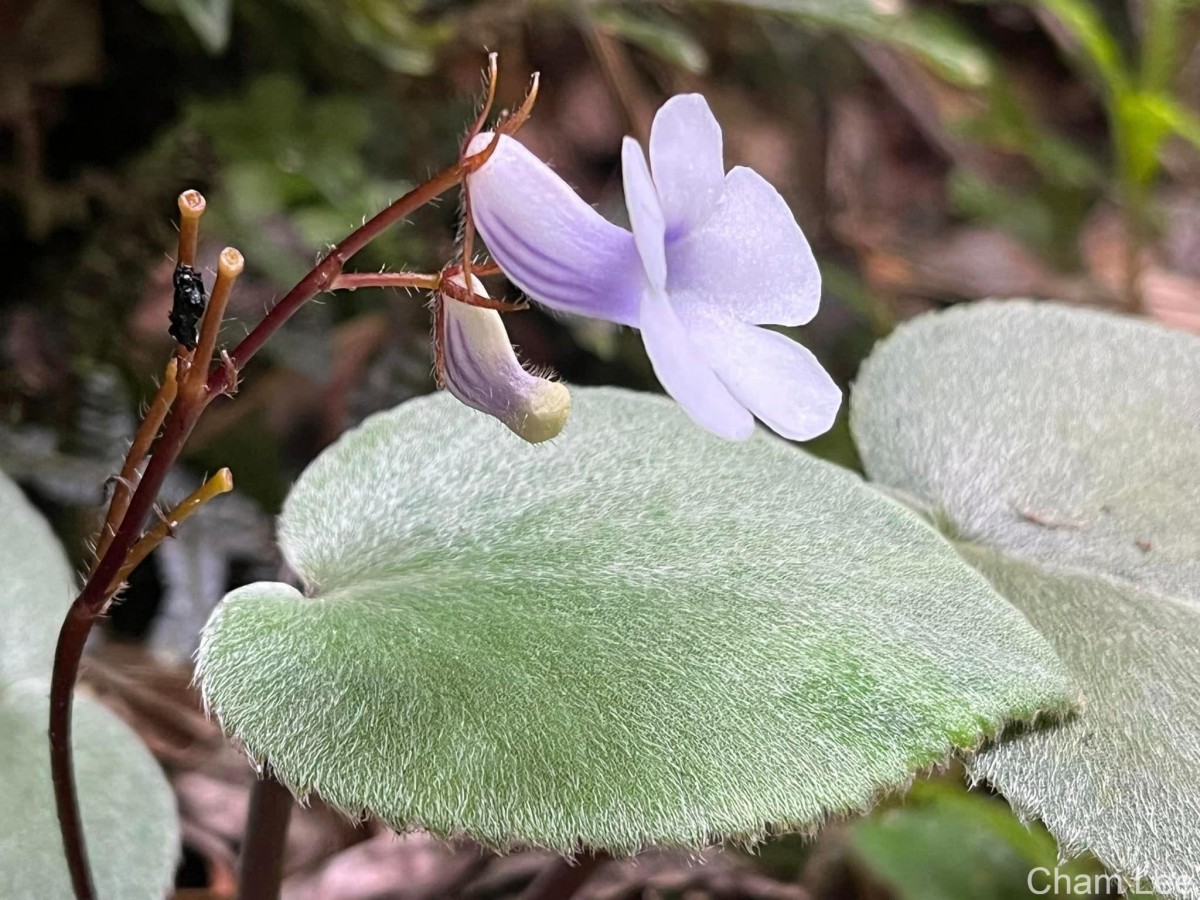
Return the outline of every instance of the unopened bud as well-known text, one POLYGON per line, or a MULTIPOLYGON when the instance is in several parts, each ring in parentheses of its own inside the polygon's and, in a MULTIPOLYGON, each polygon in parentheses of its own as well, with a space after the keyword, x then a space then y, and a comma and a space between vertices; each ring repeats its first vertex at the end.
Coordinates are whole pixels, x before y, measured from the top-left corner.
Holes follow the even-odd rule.
MULTIPOLYGON (((553 438, 562 431, 570 412, 570 394, 565 385, 526 371, 515 354, 500 315, 495 310, 469 305, 442 293, 441 298, 443 374, 446 388, 464 404, 495 417, 526 441, 537 443, 553 438)), ((472 276, 472 293, 487 297, 482 283, 472 276)), ((461 276, 452 276, 456 284, 466 285, 461 276)))

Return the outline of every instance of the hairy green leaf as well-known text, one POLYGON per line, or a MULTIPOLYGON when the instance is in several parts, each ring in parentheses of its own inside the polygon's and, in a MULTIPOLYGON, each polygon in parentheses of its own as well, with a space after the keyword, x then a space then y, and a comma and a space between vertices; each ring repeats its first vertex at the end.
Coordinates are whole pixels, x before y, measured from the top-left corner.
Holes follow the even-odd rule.
MULTIPOLYGON (((58 628, 72 599, 72 576, 62 551, 47 524, 10 480, 0 473, 0 613, 6 626, 0 632, 0 821, 0 896, 8 900, 34 900, 72 895, 63 854, 49 770, 47 730, 49 676, 58 628)), ((102 900, 159 900, 171 886, 180 842, 173 797, 159 767, 135 735, 108 711, 84 697, 76 697, 74 734, 76 770, 82 816, 96 888, 102 900)))
POLYGON ((853 397, 851 422, 869 476, 926 510, 1054 644, 1085 691, 1085 713, 1073 722, 994 748, 973 764, 1020 807, 1041 817, 1068 850, 1091 849, 1105 862, 1128 876, 1148 879, 1164 896, 1200 898, 1200 879, 1191 867, 1199 857, 1200 721, 1197 711, 1200 632, 1200 339, 1136 320, 1056 305, 1015 302, 982 304, 923 318, 897 331, 865 365, 853 397))
MULTIPOLYGON (((103 900, 160 900, 172 887, 180 841, 173 795, 153 757, 133 732, 114 715, 87 697, 76 697, 74 712, 75 763, 81 811, 97 897, 103 900)), ((52 792, 47 741, 48 692, 44 681, 29 680, 0 688, 0 820, 0 896, 8 900, 37 900, 72 897, 52 792)))
POLYGON ((991 782, 1018 808, 1039 814, 1069 854, 1089 850, 1116 870, 1154 885, 1160 895, 1172 898, 1200 898, 1200 837, 1195 826, 1200 817, 1200 614, 1196 605, 1135 588, 1130 584, 1085 574, 1053 572, 990 550, 971 548, 963 552, 1055 645, 1085 691, 1085 714, 1050 730, 1033 731, 983 752, 972 763, 974 774, 991 782))
POLYGON ((828 815, 855 810, 958 748, 972 748, 1010 719, 1069 708, 1072 688, 1055 656, 1027 623, 916 516, 864 486, 857 477, 761 433, 748 444, 730 444, 701 432, 667 399, 621 391, 578 389, 572 423, 552 446, 530 447, 443 394, 373 417, 322 454, 294 487, 280 521, 280 543, 307 594, 281 584, 256 584, 229 594, 206 629, 198 663, 204 696, 224 727, 298 793, 314 791, 342 810, 372 812, 397 828, 423 826, 443 835, 462 833, 490 845, 535 844, 566 852, 582 845, 625 853, 655 842, 696 847, 717 839, 753 840, 774 829, 812 829, 828 815))
POLYGON ((48 675, 59 628, 73 596, 73 577, 62 548, 45 519, 34 509, 14 482, 0 472, 0 609, 5 627, 0 628, 0 689, 9 683, 31 675, 48 675))
POLYGON ((853 395, 851 423, 866 470, 873 480, 908 493, 933 507, 957 539, 988 545, 1025 557, 1122 578, 1159 592, 1200 601, 1200 339, 1141 321, 1053 304, 1010 301, 978 304, 915 320, 882 344, 864 366, 853 395))

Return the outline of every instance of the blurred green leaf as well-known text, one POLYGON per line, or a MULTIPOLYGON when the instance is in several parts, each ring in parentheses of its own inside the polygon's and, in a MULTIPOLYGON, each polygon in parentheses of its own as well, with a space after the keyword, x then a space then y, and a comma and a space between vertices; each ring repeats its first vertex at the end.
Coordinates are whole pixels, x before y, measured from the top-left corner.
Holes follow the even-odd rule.
POLYGON ((31 676, 48 674, 60 626, 73 596, 74 579, 62 548, 45 520, 26 499, 16 484, 0 472, 0 508, 5 512, 0 518, 0 600, 6 625, 0 632, 0 687, 31 676))
POLYGON ((1078 144, 1066 139, 1036 120, 1026 104, 1022 102, 1006 77, 997 77, 980 96, 985 101, 984 112, 952 124, 964 136, 1000 150, 1022 154, 1047 184, 1060 189, 1098 192, 1103 188, 1105 172, 1095 157, 1078 144))
POLYGON ((161 12, 173 11, 181 15, 206 50, 212 54, 218 54, 225 49, 230 38, 233 0, 143 0, 150 6, 161 12))
POLYGON ((1160 150, 1163 142, 1172 132, 1171 122, 1162 114, 1167 105, 1160 97, 1133 90, 1122 90, 1115 96, 1113 114, 1116 120, 1116 138, 1123 177, 1139 185, 1150 184, 1160 169, 1160 150))
POLYGON ((959 213, 975 220, 1000 227, 1016 235, 1032 247, 1047 248, 1056 241, 1059 229, 1055 220, 1056 210, 1034 193, 1020 193, 991 182, 968 171, 959 170, 950 173, 947 183, 949 204, 959 213))
MULTIPOLYGON (((71 896, 70 880, 63 854, 50 777, 47 732, 49 678, 57 632, 73 597, 73 576, 60 547, 47 525, 10 479, 0 473, 0 609, 6 627, 0 632, 0 785, 0 896, 14 900, 71 896)), ((81 811, 97 892, 102 900, 159 900, 171 886, 180 842, 173 795, 154 759, 130 729, 102 707, 85 697, 76 697, 73 735, 81 811)))
POLYGON ((1057 305, 1011 301, 980 304, 920 318, 885 341, 863 367, 852 400, 851 424, 866 470, 873 479, 933 511, 943 531, 961 543, 964 553, 1055 644, 1085 692, 1083 713, 1067 723, 999 744, 975 758, 972 771, 992 781, 1019 809, 1042 818, 1068 853, 1088 849, 1118 872, 1160 883, 1164 897, 1200 898, 1192 866, 1200 854, 1200 755, 1200 716, 1195 700, 1200 690, 1200 339, 1146 322, 1057 305))
POLYGON ((411 75, 429 75, 434 67, 436 50, 455 37, 457 31, 453 22, 428 15, 431 4, 418 0, 348 0, 345 12, 347 27, 355 39, 366 48, 384 65, 393 70, 411 75))
POLYGON ((870 0, 717 0, 728 5, 787 16, 812 26, 894 44, 915 54, 930 64, 945 78, 961 85, 976 88, 986 85, 993 76, 993 66, 989 55, 976 40, 950 17, 925 10, 909 10, 900 5, 870 0))
POLYGON ((1073 876, 1098 874, 1104 870, 1089 859, 1060 864, 1058 844, 1042 825, 1022 823, 1003 802, 980 792, 969 792, 959 782, 925 781, 915 784, 902 805, 885 808, 855 823, 851 832, 851 849, 859 864, 899 900, 1025 900, 1031 896, 1029 879, 1031 870, 1040 868, 1073 876))
POLYGON ((625 852, 653 843, 699 847, 719 838, 754 839, 770 828, 809 829, 832 814, 852 811, 958 748, 972 748, 1006 721, 1069 708, 1072 690, 1049 648, 929 527, 846 472, 762 433, 744 445, 702 433, 669 399, 609 389, 575 389, 572 422, 554 444, 532 448, 443 393, 371 418, 322 454, 294 486, 280 521, 280 544, 309 595, 282 584, 255 584, 228 595, 205 630, 198 670, 206 702, 233 736, 291 787, 349 811, 368 810, 398 829, 418 825, 441 835, 463 834, 494 847, 526 842, 568 853, 581 846, 625 852))
MULTIPOLYGON (((203 135, 212 145, 223 165, 221 189, 209 207, 214 226, 242 249, 248 259, 282 285, 293 281, 321 247, 340 238, 402 192, 405 186, 374 177, 363 162, 363 151, 371 132, 371 120, 361 99, 350 95, 313 96, 306 92, 294 76, 276 74, 260 77, 240 96, 191 103, 186 112, 187 129, 203 135)), ((381 252, 392 246, 389 234, 380 242, 381 252)))
POLYGON ((1106 87, 1113 92, 1131 89, 1132 84, 1120 49, 1091 0, 1041 0, 1041 6, 1060 20, 1078 42, 1081 51, 1094 68, 1106 87))
POLYGON ((1142 97, 1143 115, 1147 120, 1155 120, 1165 129, 1183 138, 1200 149, 1200 117, 1167 95, 1152 94, 1142 97))
POLYGON ((681 23, 669 18, 652 7, 640 11, 614 6, 588 7, 588 15, 594 24, 624 41, 639 47, 686 71, 697 75, 708 70, 708 55, 705 49, 681 23))

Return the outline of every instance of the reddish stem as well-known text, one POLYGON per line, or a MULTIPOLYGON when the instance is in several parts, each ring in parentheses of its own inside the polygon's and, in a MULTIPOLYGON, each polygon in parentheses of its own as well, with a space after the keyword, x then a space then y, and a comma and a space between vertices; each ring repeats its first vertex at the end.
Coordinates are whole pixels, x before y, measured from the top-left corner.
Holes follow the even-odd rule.
MULTIPOLYGON (((165 480, 204 409, 218 396, 235 388, 237 372, 306 301, 331 286, 345 262, 391 226, 454 186, 489 157, 494 144, 486 151, 451 166, 403 196, 352 233, 285 295, 242 342, 228 355, 227 363, 213 368, 203 390, 178 397, 168 416, 143 474, 103 556, 99 560, 69 610, 60 631, 52 670, 49 717, 51 772, 64 850, 76 900, 94 900, 95 894, 88 865, 73 769, 71 732, 73 693, 86 640, 96 618, 103 612, 115 591, 110 589, 138 538, 165 480)), ((199 356, 193 364, 206 366, 209 361, 199 356)))
MULTIPOLYGON (((258 352, 269 337, 309 299, 330 287, 346 262, 389 227, 460 183, 464 175, 483 163, 490 154, 490 148, 464 162, 447 168, 393 203, 347 237, 281 299, 229 355, 234 369, 241 369, 258 352)), ((227 368, 219 367, 210 374, 208 384, 210 393, 222 393, 227 387, 227 368)))
POLYGON ((72 705, 74 684, 84 646, 94 618, 76 602, 70 608, 59 635, 51 680, 49 733, 51 770, 65 855, 76 900, 91 900, 95 895, 83 842, 71 750, 72 705))
POLYGON ((276 780, 266 765, 261 778, 253 785, 240 857, 237 900, 279 900, 288 825, 294 801, 290 791, 276 780))
POLYGON ((382 272, 378 273, 344 273, 337 275, 330 287, 331 290, 355 290, 361 288, 390 288, 436 290, 441 282, 441 276, 437 274, 409 273, 404 272, 382 272))

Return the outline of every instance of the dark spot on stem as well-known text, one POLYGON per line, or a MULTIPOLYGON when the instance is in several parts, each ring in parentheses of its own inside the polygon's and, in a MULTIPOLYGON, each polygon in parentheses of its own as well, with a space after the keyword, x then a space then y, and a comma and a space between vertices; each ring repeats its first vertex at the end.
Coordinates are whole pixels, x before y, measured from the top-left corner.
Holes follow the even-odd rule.
POLYGON ((175 270, 173 278, 174 287, 173 306, 169 315, 170 323, 169 334, 179 343, 190 350, 195 349, 198 341, 198 333, 197 326, 206 308, 207 297, 201 276, 192 266, 178 265, 175 270))

